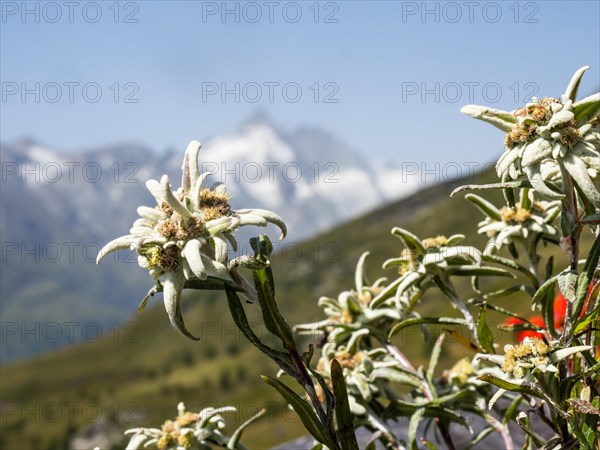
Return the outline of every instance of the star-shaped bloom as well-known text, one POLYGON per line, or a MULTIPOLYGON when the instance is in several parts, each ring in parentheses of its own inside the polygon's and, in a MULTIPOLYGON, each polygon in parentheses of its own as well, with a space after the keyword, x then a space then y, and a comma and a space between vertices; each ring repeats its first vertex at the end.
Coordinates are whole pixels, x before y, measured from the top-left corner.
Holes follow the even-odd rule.
POLYGON ((486 215, 485 219, 478 224, 478 233, 487 235, 491 238, 485 250, 485 254, 494 254, 503 246, 519 241, 535 240, 539 237, 546 241, 558 243, 559 232, 553 224, 560 212, 560 201, 539 201, 535 200, 530 190, 521 190, 521 197, 518 205, 514 207, 506 207, 498 208, 486 200, 476 194, 468 194, 464 197, 473 203, 486 215))
POLYGON ((104 246, 97 255, 97 262, 112 252, 122 249, 130 249, 137 252, 139 265, 148 271, 155 281, 156 286, 153 292, 162 290, 165 307, 172 325, 187 337, 197 340, 185 327, 182 316, 180 302, 183 289, 188 281, 212 283, 222 287, 224 283, 238 286, 240 281, 235 272, 228 264, 229 245, 236 252, 237 243, 233 235, 234 230, 246 225, 266 226, 270 222, 281 228, 281 240, 286 236, 286 226, 281 217, 270 211, 258 209, 233 210, 229 204, 230 195, 224 184, 218 183, 209 188, 205 186, 206 179, 211 173, 200 173, 197 159, 202 144, 193 140, 188 146, 183 163, 182 187, 174 191, 166 174, 159 181, 151 179, 146 182, 146 186, 158 204, 154 207, 140 206, 137 211, 140 218, 135 221, 128 234, 115 239, 104 246))
POLYGON ((209 449, 214 445, 230 448, 244 448, 239 442, 242 430, 264 413, 264 409, 246 422, 230 437, 223 432, 226 424, 222 413, 235 412, 237 408, 231 407, 216 408, 210 407, 205 408, 198 413, 187 412, 184 405, 181 401, 178 406, 178 417, 173 420, 166 420, 161 428, 136 428, 127 430, 125 434, 132 435, 126 450, 135 450, 152 446, 161 450, 209 449))
POLYGON ((511 112, 473 105, 463 107, 461 112, 489 123, 507 133, 504 140, 505 151, 496 164, 497 173, 504 180, 525 180, 542 196, 551 200, 561 199, 563 196, 558 185, 561 180, 560 173, 567 174, 571 177, 582 193, 596 208, 600 208, 600 120, 600 93, 575 101, 582 74, 590 68, 586 66, 576 71, 562 98, 551 98, 535 99, 524 107, 511 112))

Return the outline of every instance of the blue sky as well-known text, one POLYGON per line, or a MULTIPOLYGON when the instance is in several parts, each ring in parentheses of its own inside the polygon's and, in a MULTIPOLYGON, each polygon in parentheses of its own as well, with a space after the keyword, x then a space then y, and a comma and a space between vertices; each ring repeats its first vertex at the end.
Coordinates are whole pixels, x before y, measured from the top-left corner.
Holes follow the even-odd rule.
POLYGON ((364 154, 401 163, 405 161, 490 161, 501 149, 501 134, 490 127, 461 115, 458 110, 466 103, 491 104, 503 109, 515 109, 529 96, 560 96, 573 72, 583 65, 591 65, 581 92, 587 95, 600 86, 600 1, 416 2, 389 1, 293 2, 203 2, 199 1, 73 2, 2 1, 0 74, 2 82, 0 138, 7 142, 27 135, 54 148, 70 151, 118 142, 139 142, 159 150, 171 147, 184 149, 187 142, 233 131, 256 110, 262 109, 279 125, 289 130, 302 125, 317 125, 335 134, 364 154), (231 91, 222 98, 222 87, 231 91))

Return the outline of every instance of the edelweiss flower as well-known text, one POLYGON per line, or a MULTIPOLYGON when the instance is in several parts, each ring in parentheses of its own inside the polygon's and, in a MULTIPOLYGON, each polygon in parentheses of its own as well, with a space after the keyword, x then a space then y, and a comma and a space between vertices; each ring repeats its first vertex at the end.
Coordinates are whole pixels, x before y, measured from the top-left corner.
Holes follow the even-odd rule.
MULTIPOLYGON (((450 276, 474 276, 489 275, 504 276, 508 275, 505 270, 482 265, 482 254, 476 247, 456 245, 464 239, 465 235, 454 235, 449 237, 441 236, 421 240, 413 234, 400 228, 393 228, 392 233, 401 239, 405 247, 398 258, 387 259, 382 266, 386 268, 397 266, 401 276, 385 290, 393 286, 398 296, 404 294, 410 287, 420 286, 431 280, 435 284, 448 280, 450 276)), ((380 300, 385 299, 384 295, 378 295, 373 301, 374 306, 378 304, 380 300)))
POLYGON ((551 185, 560 180, 556 175, 561 172, 569 174, 585 196, 596 208, 600 208, 600 129, 598 117, 600 113, 600 92, 578 101, 575 100, 582 75, 590 67, 584 66, 576 72, 561 99, 553 98, 535 99, 524 107, 511 112, 504 111, 473 105, 462 107, 461 112, 489 123, 506 132, 504 143, 506 150, 497 163, 496 167, 498 174, 502 179, 527 180, 540 195, 550 199, 559 199, 563 196, 556 186, 552 190, 551 185))
POLYGON ((323 347, 322 356, 319 360, 316 370, 329 383, 331 378, 331 361, 336 358, 343 370, 345 381, 348 389, 350 410, 357 415, 364 415, 367 411, 365 406, 372 398, 387 395, 388 391, 384 386, 389 382, 398 382, 418 387, 422 381, 415 375, 405 369, 397 359, 392 356, 386 348, 377 348, 369 350, 357 350, 351 351, 344 346, 338 346, 334 343, 328 343, 323 347))
MULTIPOLYGON (((365 263, 369 253, 365 252, 358 262, 355 274, 355 289, 342 292, 337 298, 321 297, 318 302, 319 306, 323 308, 328 319, 315 323, 296 325, 295 330, 302 334, 311 334, 318 330, 326 331, 328 342, 345 343, 349 348, 354 348, 361 337, 371 334, 379 335, 387 330, 393 322, 403 319, 404 305, 408 303, 408 299, 402 297, 400 301, 393 295, 377 305, 376 307, 372 307, 372 300, 385 290, 384 284, 386 278, 380 278, 371 284, 366 281, 364 270, 365 263)), ((385 334, 379 336, 385 343, 385 334)))
POLYGON ((502 370, 506 373, 510 373, 516 378, 524 378, 529 372, 535 368, 543 372, 550 371, 555 372, 559 369, 552 365, 549 356, 551 347, 542 340, 535 337, 526 337, 523 342, 517 345, 507 345, 504 347, 505 355, 502 370))
POLYGON ((371 307, 375 307, 385 300, 391 291, 395 291, 397 296, 402 296, 409 292, 410 298, 414 295, 420 296, 428 289, 435 286, 451 301, 452 306, 460 311, 465 320, 465 324, 473 333, 474 329, 474 320, 469 308, 459 297, 451 281, 451 276, 472 276, 475 281, 481 276, 513 276, 503 269, 483 265, 483 255, 476 247, 456 245, 464 239, 464 235, 454 235, 449 237, 441 236, 421 240, 415 235, 403 229, 397 227, 392 230, 392 234, 400 238, 404 246, 400 257, 389 259, 383 263, 383 268, 397 266, 401 276, 390 285, 372 301, 371 307))
MULTIPOLYGON (((282 219, 272 212, 260 209, 247 209, 235 211, 229 205, 230 196, 224 185, 218 183, 209 188, 203 185, 210 173, 199 174, 198 157, 201 146, 199 142, 193 141, 188 145, 183 162, 182 186, 174 192, 165 174, 160 181, 148 180, 146 186, 157 202, 157 207, 140 206, 137 211, 141 219, 135 221, 128 235, 122 236, 106 244, 97 255, 97 264, 104 257, 114 251, 130 248, 138 253, 138 264, 149 271, 156 284, 154 292, 162 290, 166 310, 173 326, 190 339, 198 340, 186 330, 181 313, 180 299, 187 280, 217 282, 221 287, 225 282, 239 287, 240 278, 228 265, 228 249, 237 250, 237 244, 232 232, 243 225, 265 226, 271 222, 281 229, 281 240, 286 236, 286 226, 282 219)), ((140 308, 144 306, 147 296, 140 308)))
POLYGON ((521 190, 521 196, 519 204, 513 208, 505 207, 499 209, 481 197, 474 194, 468 194, 464 197, 475 204, 487 217, 478 224, 478 234, 486 234, 491 238, 484 253, 490 254, 500 249, 503 245, 507 245, 517 240, 535 239, 539 234, 545 241, 557 242, 559 234, 557 229, 552 225, 560 212, 560 201, 547 202, 534 200, 532 193, 527 190, 521 190))
POLYGON ((221 413, 226 412, 235 412, 237 408, 231 407, 216 408, 208 407, 197 413, 185 412, 185 405, 181 402, 178 406, 178 417, 174 420, 167 420, 160 429, 154 428, 138 428, 127 430, 124 434, 133 434, 126 450, 135 450, 153 445, 160 450, 182 450, 194 448, 200 449, 211 448, 215 444, 222 447, 235 448, 241 434, 240 431, 263 413, 262 411, 240 427, 234 434, 235 438, 226 436, 221 430, 225 427, 225 421, 221 413))

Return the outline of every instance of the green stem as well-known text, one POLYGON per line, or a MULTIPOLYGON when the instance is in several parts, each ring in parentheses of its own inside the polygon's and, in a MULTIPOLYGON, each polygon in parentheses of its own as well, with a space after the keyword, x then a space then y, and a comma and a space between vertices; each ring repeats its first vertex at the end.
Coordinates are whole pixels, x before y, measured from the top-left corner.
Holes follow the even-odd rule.
MULTIPOLYGON (((563 192, 566 197, 562 200, 561 223, 561 227, 563 236, 560 241, 560 245, 562 249, 566 254, 568 258, 571 270, 577 272, 578 270, 579 248, 579 239, 581 231, 578 221, 578 217, 576 191, 571 176, 560 163, 561 174, 563 179, 563 192)), ((573 302, 567 300, 567 308, 564 329, 561 339, 561 344, 565 345, 570 339, 571 327, 573 319, 573 302)), ((569 376, 568 370, 563 375, 569 376)), ((565 366, 566 362, 560 365, 565 366)))

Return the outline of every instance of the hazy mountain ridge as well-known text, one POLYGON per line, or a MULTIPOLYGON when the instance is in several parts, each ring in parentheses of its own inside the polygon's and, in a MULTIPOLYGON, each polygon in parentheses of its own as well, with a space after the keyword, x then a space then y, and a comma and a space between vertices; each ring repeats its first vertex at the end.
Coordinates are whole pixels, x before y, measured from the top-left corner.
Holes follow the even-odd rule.
MULTIPOLYGON (((267 385, 260 380, 259 374, 276 375, 277 367, 254 348, 236 331, 222 292, 194 292, 187 292, 183 301, 184 316, 189 330, 201 338, 200 342, 190 341, 178 334, 170 324, 159 297, 152 299, 141 316, 129 315, 128 329, 122 328, 118 340, 112 332, 97 342, 76 345, 38 357, 1 366, 0 400, 7 406, 6 421, 0 434, 0 447, 8 449, 34 448, 42 450, 91 448, 114 434, 114 448, 123 448, 126 437, 110 428, 123 430, 138 426, 156 426, 175 414, 174 405, 183 400, 190 411, 197 411, 206 406, 236 405, 242 413, 227 416, 231 430, 255 413, 258 406, 269 409, 266 419, 249 427, 243 438, 250 448, 267 448, 306 433, 299 420, 290 419, 288 405, 267 385), (84 407, 98 404, 105 414, 91 419, 84 414, 84 407), (45 408, 62 407, 60 421, 42 413, 45 408), (71 417, 67 405, 79 405, 71 417), (27 412, 36 408, 42 411, 37 416, 27 412), (84 437, 86 445, 75 446, 84 437)), ((273 267, 277 290, 277 302, 286 320, 293 324, 323 319, 323 315, 316 302, 321 295, 336 297, 339 292, 354 287, 354 266, 364 250, 371 252, 366 268, 371 280, 384 274, 394 278, 394 270, 381 272, 381 263, 400 252, 402 245, 389 231, 397 225, 415 232, 420 238, 465 233, 469 244, 482 249, 488 237, 477 234, 476 222, 480 216, 473 205, 463 199, 464 195, 448 196, 453 189, 465 183, 482 183, 492 177, 492 168, 485 173, 429 187, 300 243, 300 258, 290 258, 281 253, 273 256, 273 267), (333 243, 335 247, 333 254, 315 251, 333 243)), ((395 336, 396 341, 415 365, 426 364, 440 329, 434 328, 425 337, 418 333, 395 336)), ((419 304, 417 312, 424 317, 436 315, 456 316, 457 312, 439 292, 432 291, 419 304)), ((441 356, 441 367, 449 367, 470 353, 460 344, 448 340, 441 356)), ((504 300, 507 308, 524 315, 532 314, 526 294, 520 293, 504 300)), ((95 268, 94 280, 113 266, 129 276, 143 272, 119 263, 95 268)), ((468 278, 456 283, 460 298, 470 298, 473 292, 468 278)), ((257 305, 247 305, 250 324, 262 324, 257 305)), ((274 344, 273 337, 260 325, 255 330, 265 343, 274 344)), ((489 191, 485 197, 495 204, 502 204, 502 193, 489 191)), ((490 324, 502 322, 504 316, 490 311, 486 317, 490 324)), ((563 267, 567 262, 554 247, 555 267, 563 267)), ((589 251, 592 234, 584 234, 583 248, 589 251)), ((299 348, 306 349, 309 341, 318 341, 318 335, 302 341, 299 348)), ((512 334, 504 333, 499 345, 511 342, 512 334)), ((150 281, 142 276, 139 292, 148 287, 150 281)), ((487 285, 486 289, 494 290, 500 286, 487 285)))
MULTIPOLYGON (((72 342, 66 335, 51 344, 35 328, 51 322, 97 322, 105 327, 131 314, 148 285, 148 276, 140 269, 125 270, 109 261, 96 269, 94 259, 99 247, 118 235, 126 234, 136 217, 136 206, 155 204, 144 185, 145 180, 167 173, 173 186, 179 186, 181 161, 184 149, 159 153, 149 148, 134 144, 118 144, 69 154, 48 148, 31 140, 1 144, 2 192, 0 204, 0 223, 2 227, 2 300, 0 310, 10 333, 3 332, 1 362, 72 342)), ((209 182, 224 181, 233 195, 232 206, 237 209, 251 207, 270 209, 281 215, 289 226, 288 243, 305 238, 411 192, 417 184, 404 184, 401 171, 372 163, 338 139, 322 130, 306 127, 291 131, 280 130, 264 117, 254 117, 233 133, 206 140, 200 155, 202 168, 215 172, 209 182)), ((267 232, 275 237, 274 230, 255 229, 238 235, 239 240, 245 243, 250 235, 267 232)), ((135 259, 122 252, 112 260, 135 263, 135 259)))

